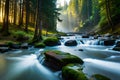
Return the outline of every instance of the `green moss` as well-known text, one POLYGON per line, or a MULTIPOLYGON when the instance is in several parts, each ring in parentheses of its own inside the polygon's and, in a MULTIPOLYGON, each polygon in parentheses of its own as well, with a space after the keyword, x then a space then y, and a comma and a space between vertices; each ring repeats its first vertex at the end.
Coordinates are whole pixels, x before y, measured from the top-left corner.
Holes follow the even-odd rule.
POLYGON ((78 66, 77 64, 77 66, 73 64, 69 64, 71 65, 68 65, 62 68, 62 77, 66 80, 88 80, 86 76, 82 71, 81 66, 78 66))
POLYGON ((40 42, 41 43, 36 43, 34 46, 37 48, 45 48, 46 45, 44 43, 40 42))
POLYGON ((62 55, 70 55, 70 53, 68 53, 56 50, 47 50, 43 52, 46 52, 44 53, 49 52, 54 52, 55 54, 62 55))
POLYGON ((47 38, 43 41, 46 46, 54 46, 58 45, 59 41, 56 37, 49 37, 47 38))
POLYGON ((112 80, 107 77, 99 74, 95 74, 95 76, 94 74, 90 80, 112 80))

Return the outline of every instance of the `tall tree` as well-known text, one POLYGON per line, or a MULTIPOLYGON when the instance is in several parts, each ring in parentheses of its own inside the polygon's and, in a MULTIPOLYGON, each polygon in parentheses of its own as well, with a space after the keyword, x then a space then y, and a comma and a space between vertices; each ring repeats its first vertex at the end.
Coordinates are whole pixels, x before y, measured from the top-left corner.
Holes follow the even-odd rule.
POLYGON ((20 0, 19 3, 19 22, 18 27, 22 27, 21 26, 23 23, 23 11, 22 13, 23 9, 23 5, 24 7, 23 2, 23 0, 20 0))
POLYGON ((6 0, 5 3, 5 12, 3 24, 2 30, 6 36, 7 35, 9 34, 9 1, 11 0, 6 0))
POLYGON ((41 9, 42 0, 37 0, 37 4, 36 13, 36 18, 35 27, 35 31, 34 35, 33 40, 36 41, 42 40, 42 21, 41 16, 42 18, 41 11, 42 7, 41 9))
POLYGON ((26 22, 25 27, 25 31, 28 32, 28 29, 29 19, 30 15, 29 17, 30 5, 29 7, 30 3, 30 0, 26 0, 25 4, 26 8, 26 22))
POLYGON ((16 12, 17 8, 17 0, 14 0, 14 25, 16 25, 16 23, 17 11, 16 12))
POLYGON ((110 4, 110 0, 105 0, 106 11, 108 22, 110 26, 113 26, 112 20, 110 6, 111 8, 110 4))

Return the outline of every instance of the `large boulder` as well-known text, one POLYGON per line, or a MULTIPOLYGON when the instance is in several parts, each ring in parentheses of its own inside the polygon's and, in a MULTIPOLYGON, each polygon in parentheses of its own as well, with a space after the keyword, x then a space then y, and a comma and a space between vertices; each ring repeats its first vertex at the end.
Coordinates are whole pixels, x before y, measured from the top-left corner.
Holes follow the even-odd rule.
POLYGON ((77 46, 77 41, 75 40, 69 40, 67 41, 66 41, 64 45, 67 46, 77 46))
POLYGON ((67 53, 59 51, 47 51, 43 54, 45 54, 45 61, 49 63, 47 64, 51 63, 49 64, 53 66, 50 66, 57 69, 62 69, 62 67, 68 64, 72 63, 76 63, 83 64, 84 63, 81 59, 76 56, 72 55, 69 53, 67 53))
POLYGON ((77 64, 78 65, 71 64, 69 65, 68 65, 62 68, 62 76, 64 80, 88 80, 86 76, 82 71, 82 70, 81 66, 77 64))

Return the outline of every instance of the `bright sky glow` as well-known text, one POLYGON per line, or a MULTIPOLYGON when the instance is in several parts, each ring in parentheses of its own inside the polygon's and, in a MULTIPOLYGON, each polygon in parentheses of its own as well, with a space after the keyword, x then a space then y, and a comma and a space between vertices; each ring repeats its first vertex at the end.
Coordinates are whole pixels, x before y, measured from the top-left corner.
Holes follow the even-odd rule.
POLYGON ((62 5, 60 6, 64 6, 64 4, 66 1, 69 5, 69 1, 71 0, 57 0, 57 6, 62 5))

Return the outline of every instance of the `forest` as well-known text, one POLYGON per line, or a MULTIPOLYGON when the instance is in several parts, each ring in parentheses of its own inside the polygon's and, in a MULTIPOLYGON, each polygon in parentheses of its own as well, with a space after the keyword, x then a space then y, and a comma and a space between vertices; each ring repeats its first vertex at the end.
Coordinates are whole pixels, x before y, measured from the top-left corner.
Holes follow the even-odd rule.
POLYGON ((25 33, 26 34, 32 38, 33 36, 33 40, 38 38, 39 39, 41 40, 42 36, 42 30, 45 34, 45 30, 47 33, 47 31, 51 31, 55 32, 56 30, 56 24, 57 24, 56 22, 58 18, 59 12, 58 14, 58 10, 60 9, 56 8, 56 0, 49 0, 51 1, 47 0, 0 0, 0 35, 4 37, 4 36, 8 36, 13 35, 18 33, 18 34, 20 33, 21 35, 25 33))
POLYGON ((120 22, 120 0, 0 0, 0 80, 120 80, 120 22))
MULTIPOLYGON (((41 38, 43 32, 43 34, 44 34, 48 32, 58 32, 56 29, 57 25, 57 21, 60 22, 65 21, 58 17, 62 14, 64 14, 68 16, 66 17, 73 20, 71 21, 68 20, 68 23, 72 25, 65 25, 66 28, 70 26, 71 26, 74 32, 79 32, 97 34, 103 34, 108 33, 115 34, 119 34, 119 29, 118 27, 120 26, 119 21, 120 23, 119 17, 120 19, 119 13, 120 15, 120 1, 116 0, 115 1, 107 0, 70 0, 69 4, 68 5, 66 1, 64 1, 64 5, 62 6, 57 7, 57 3, 56 5, 57 0, 50 0, 52 1, 46 0, 0 0, 0 25, 1 35, 14 35, 14 30, 17 30, 18 34, 20 32, 26 33, 29 35, 29 31, 32 35, 29 36, 34 36, 33 37, 33 41, 36 37, 41 38), (62 13, 59 12, 62 11, 62 13)), ((67 23, 66 21, 65 24, 67 23)))
POLYGON ((73 22, 73 26, 72 26, 74 30, 74 31, 78 31, 85 32, 89 31, 89 33, 93 32, 94 33, 98 33, 103 34, 108 33, 115 34, 119 34, 119 28, 120 24, 119 24, 120 22, 119 17, 120 19, 119 13, 120 15, 120 1, 116 0, 112 1, 114 0, 70 0, 70 2, 68 6, 65 2, 66 7, 65 5, 64 8, 65 6, 64 10, 68 16, 68 17, 72 17, 70 18, 75 20, 71 22, 73 22))

